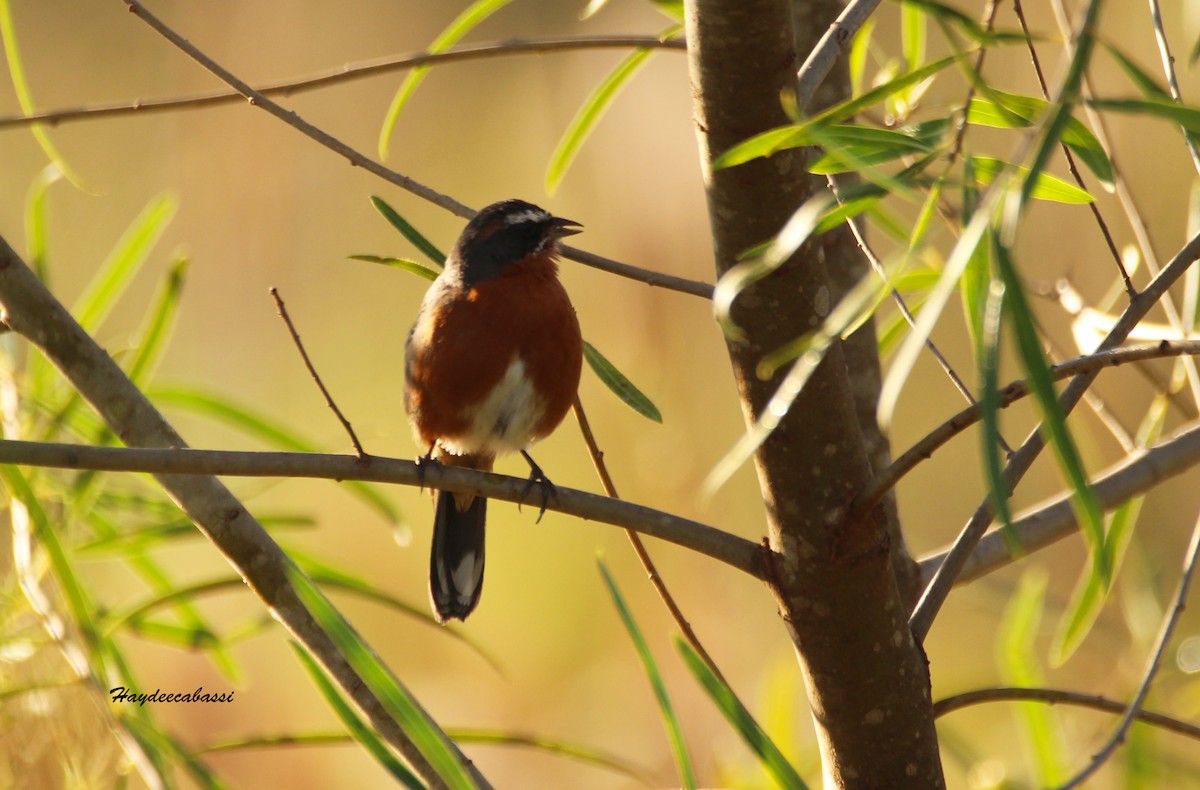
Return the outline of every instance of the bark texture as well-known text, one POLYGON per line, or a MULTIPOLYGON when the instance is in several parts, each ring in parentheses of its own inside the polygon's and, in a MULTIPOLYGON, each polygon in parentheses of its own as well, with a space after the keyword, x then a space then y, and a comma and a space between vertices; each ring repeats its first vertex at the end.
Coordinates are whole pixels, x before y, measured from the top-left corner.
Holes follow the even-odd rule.
MULTIPOLYGON (((846 504, 872 478, 872 465, 859 414, 863 393, 855 394, 843 346, 835 343, 775 434, 762 447, 755 458, 772 547, 785 558, 775 570, 775 592, 807 680, 809 701, 821 743, 827 786, 855 788, 934 788, 944 786, 933 719, 926 662, 907 625, 908 608, 896 582, 887 517, 881 508, 861 522, 847 523, 846 504)), ((710 162, 724 150, 756 133, 789 122, 780 107, 780 91, 794 82, 798 62, 791 4, 786 0, 690 0, 686 7, 692 92, 718 275, 727 271, 742 251, 773 236, 812 192, 815 184, 804 169, 804 151, 792 150, 725 170, 713 171, 710 162)), ((752 286, 738 298, 733 315, 749 339, 728 347, 747 422, 757 419, 779 382, 758 380, 754 371, 763 354, 818 326, 845 287, 832 284, 822 244, 809 244, 780 269, 752 286)))

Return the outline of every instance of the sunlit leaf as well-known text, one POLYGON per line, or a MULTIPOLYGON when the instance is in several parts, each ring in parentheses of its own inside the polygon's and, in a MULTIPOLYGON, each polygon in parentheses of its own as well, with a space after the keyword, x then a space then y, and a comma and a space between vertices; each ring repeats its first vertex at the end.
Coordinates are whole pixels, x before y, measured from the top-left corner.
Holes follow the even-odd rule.
POLYGON ((309 654, 292 640, 291 645, 295 654, 326 703, 358 743, 398 782, 411 790, 422 790, 425 786, 391 751, 375 732, 374 728, 362 720, 356 711, 343 697, 342 691, 329 680, 323 670, 309 654))
POLYGON ((136 336, 135 350, 126 367, 127 373, 132 383, 142 386, 165 350, 177 316, 188 263, 187 257, 178 257, 173 260, 163 281, 142 327, 136 336))
MULTIPOLYGON (((478 0, 457 16, 450 24, 428 47, 427 52, 434 53, 445 51, 488 17, 508 4, 512 0, 478 0)), ((423 80, 430 67, 422 66, 411 69, 394 96, 385 117, 379 137, 378 146, 380 158, 384 160, 388 158, 390 141, 400 113, 409 99, 423 80)))
POLYGON ((926 52, 926 25, 925 14, 919 5, 911 2, 901 2, 901 31, 902 49, 909 71, 916 70, 924 61, 926 52))
POLYGON ((646 396, 618 369, 593 346, 585 340, 584 344, 584 358, 598 378, 623 402, 639 414, 658 423, 662 423, 661 413, 652 401, 646 396))
POLYGON ((469 790, 477 786, 463 762, 459 760, 446 737, 428 717, 409 693, 354 631, 311 581, 291 565, 284 569, 298 597, 325 633, 330 637, 353 670, 381 703, 445 783, 453 790, 469 790))
MULTIPOLYGON (((1085 191, 1059 178, 1044 172, 1038 175, 1030 196, 1037 199, 1069 204, 1086 204, 1094 202, 1094 197, 1085 191)), ((974 156, 973 162, 976 179, 982 184, 990 184, 1000 172, 1006 168, 1023 177, 1029 173, 1028 168, 1014 166, 1001 160, 990 157, 974 156)))
POLYGON ((370 199, 377 211, 413 245, 440 268, 445 265, 446 256, 422 234, 402 217, 398 212, 381 197, 372 195, 370 199))
POLYGON ((657 700, 680 775, 682 785, 689 790, 694 790, 696 783, 690 756, 687 749, 679 719, 675 713, 657 665, 642 633, 604 562, 598 561, 599 570, 619 615, 635 647, 657 700))
POLYGON ((1011 321, 1031 394, 1043 417, 1042 428, 1055 454, 1070 490, 1070 503, 1092 555, 1095 574, 1106 589, 1112 582, 1112 560, 1110 547, 1106 547, 1101 509, 1088 479, 1074 441, 1066 424, 1066 417, 1058 400, 1032 312, 1007 248, 1000 242, 993 245, 994 261, 1004 283, 1005 293, 1005 313, 1011 321))
POLYGON ((623 88, 647 61, 652 52, 650 48, 636 49, 628 55, 610 72, 584 101, 556 146, 548 164, 545 179, 545 189, 548 194, 553 194, 584 143, 613 101, 623 88))
POLYGON ((866 63, 876 22, 873 18, 869 18, 853 37, 847 60, 852 88, 851 95, 856 96, 861 95, 865 77, 866 63))
POLYGON ((348 256, 352 260, 376 263, 409 272, 430 281, 436 279, 438 272, 419 262, 408 259, 360 254, 348 256))
POLYGON ((726 682, 714 673, 686 641, 677 636, 675 641, 687 667, 719 709, 721 713, 759 760, 780 787, 807 790, 807 786, 791 764, 726 682))

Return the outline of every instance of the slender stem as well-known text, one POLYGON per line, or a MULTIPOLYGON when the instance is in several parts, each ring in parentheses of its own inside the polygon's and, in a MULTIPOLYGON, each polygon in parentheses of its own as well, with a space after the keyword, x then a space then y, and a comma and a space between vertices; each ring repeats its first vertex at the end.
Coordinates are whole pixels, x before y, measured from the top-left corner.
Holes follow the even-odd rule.
MULTIPOLYGON (((638 533, 628 527, 625 532, 650 581, 685 638, 713 673, 724 682, 724 677, 714 661, 702 644, 666 586, 638 533)), ((619 499, 616 489, 590 425, 578 394, 573 405, 573 410, 594 466, 607 496, 614 499, 619 499)))
MULTIPOLYGON (((1111 713, 1120 713, 1128 708, 1125 704, 1097 695, 1058 689, 1044 688, 993 687, 964 692, 934 702, 935 716, 940 716, 980 703, 1007 701, 1027 701, 1044 702, 1051 705, 1071 705, 1111 713)), ((1183 736, 1200 739, 1200 725, 1196 725, 1152 711, 1138 710, 1136 719, 1143 722, 1183 736)))
POLYGON ((271 287, 269 292, 275 302, 279 315, 285 323, 295 346, 299 352, 306 368, 322 394, 328 406, 333 412, 349 436, 353 447, 359 459, 366 459, 367 455, 350 423, 336 404, 313 365, 295 328, 277 288, 271 287))
POLYGON ((1143 705, 1160 666, 1168 644, 1185 606, 1188 592, 1193 575, 1200 558, 1200 518, 1194 526, 1188 551, 1177 587, 1173 607, 1162 622, 1155 646, 1147 662, 1139 687, 1109 739, 1082 770, 1061 786, 1061 790, 1069 790, 1080 786, 1104 764, 1124 741, 1131 726, 1143 705))
MULTIPOLYGON (((686 45, 682 38, 662 39, 652 36, 574 36, 558 38, 521 39, 456 47, 446 51, 412 53, 350 64, 302 77, 296 77, 255 86, 260 94, 287 96, 337 85, 345 82, 418 67, 505 56, 591 49, 663 49, 685 51, 686 45)), ((31 114, 0 117, 0 129, 39 123, 54 124, 124 115, 184 110, 245 101, 245 95, 227 90, 187 96, 117 102, 45 111, 31 114)))
MULTIPOLYGON (((1183 103, 1174 63, 1162 18, 1160 5, 1158 0, 1149 0, 1151 18, 1155 33, 1156 42, 1158 47, 1171 96, 1178 103, 1183 103)), ((1200 174, 1200 151, 1192 137, 1185 128, 1185 141, 1195 168, 1200 174)))
MULTIPOLYGON (((981 409, 976 403, 957 413, 910 447, 874 480, 871 486, 857 497, 852 507, 854 513, 865 513, 875 506, 887 491, 894 487, 902 478, 951 439, 979 421, 982 416, 981 409)), ((1171 342, 1163 341, 1157 344, 1115 349, 1077 358, 1052 366, 1050 372, 1055 381, 1081 374, 1146 360, 1187 355, 1200 355, 1200 341, 1171 342)), ((1003 387, 998 394, 998 407, 1005 408, 1030 394, 1025 380, 1017 380, 1003 387)))

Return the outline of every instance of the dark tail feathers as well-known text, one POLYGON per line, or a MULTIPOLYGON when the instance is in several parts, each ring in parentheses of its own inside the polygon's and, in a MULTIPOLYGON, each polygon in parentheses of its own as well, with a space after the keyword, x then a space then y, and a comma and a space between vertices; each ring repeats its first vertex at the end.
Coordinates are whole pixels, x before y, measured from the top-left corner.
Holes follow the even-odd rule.
POLYGON ((437 618, 441 623, 451 618, 465 620, 477 605, 482 588, 485 556, 485 520, 487 499, 474 496, 464 509, 460 509, 454 494, 439 491, 433 533, 430 567, 430 595, 437 618))

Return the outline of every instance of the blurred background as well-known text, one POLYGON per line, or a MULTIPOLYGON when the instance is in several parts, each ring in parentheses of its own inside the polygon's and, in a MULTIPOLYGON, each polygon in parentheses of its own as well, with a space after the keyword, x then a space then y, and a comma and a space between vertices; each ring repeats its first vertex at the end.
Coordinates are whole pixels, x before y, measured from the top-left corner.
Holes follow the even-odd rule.
MULTIPOLYGON (((203 389, 264 412, 327 452, 350 452, 348 440, 308 377, 266 291, 277 286, 324 381, 372 455, 417 456, 402 409, 402 346, 426 283, 408 273, 348 258, 351 254, 420 257, 371 207, 369 196, 381 195, 442 249, 448 249, 464 223, 347 163, 270 116, 240 102, 219 107, 61 123, 49 132, 86 189, 59 182, 49 191, 49 281, 64 304, 76 301, 122 232, 152 198, 169 192, 179 208, 162 241, 97 337, 114 355, 126 351, 175 252, 190 258, 179 324, 154 382, 203 389)), ((670 638, 675 629, 619 530, 547 513, 544 520, 500 502, 491 506, 486 596, 468 624, 440 628, 337 591, 331 597, 442 725, 551 736, 621 756, 663 787, 679 783, 654 698, 596 568, 601 556, 617 578, 660 662, 704 785, 762 786, 754 761, 681 665, 670 638)), ((647 268, 711 282, 713 266, 684 55, 660 51, 610 108, 554 196, 543 188, 547 160, 580 103, 625 53, 590 51, 460 62, 433 69, 400 118, 387 165, 473 207, 518 196, 586 225, 579 247, 647 268)), ((708 303, 565 262, 561 270, 587 338, 656 402, 665 420, 655 425, 625 407, 586 369, 581 395, 621 496, 758 540, 766 530, 754 475, 745 469, 709 501, 700 501, 698 484, 739 435, 742 423, 723 342, 708 303)), ((1062 668, 1049 669, 1045 648, 1086 557, 1074 538, 953 593, 927 643, 936 697, 1009 680, 996 656, 1005 609, 1026 571, 1039 568, 1047 580, 1046 611, 1030 656, 1039 682, 1128 699, 1171 591, 1200 499, 1194 473, 1162 486, 1145 504, 1138 536, 1112 601, 1082 649, 1062 668)), ((467 3, 212 0, 203 4, 155 3, 152 9, 203 51, 253 85, 425 48, 467 3)), ((9 0, 32 93, 39 109, 187 95, 223 86, 126 11, 122 1, 9 0)), ((817 762, 801 677, 772 598, 760 584, 712 561, 652 541, 651 552, 682 609, 736 690, 812 778, 817 762)), ((153 712, 189 747, 259 735, 340 730, 276 627, 238 645, 239 678, 221 676, 205 656, 129 635, 121 642, 144 690, 237 689, 232 705, 158 705, 153 712)), ((229 480, 253 513, 310 513, 315 528, 284 533, 286 541, 425 610, 431 501, 411 488, 384 489, 404 520, 394 526, 334 482, 229 480)), ((35 710, 17 698, 0 707, 3 759, 36 765, 40 781, 105 786, 107 731, 72 724, 89 702, 50 696, 35 710)), ((1163 124, 1112 117, 1116 153, 1164 261, 1183 243, 1194 174, 1178 132, 1163 124)), ((1029 285, 1047 289, 1066 277, 1090 305, 1099 303, 1114 281, 1111 262, 1087 207, 1038 204, 1023 227, 1020 265, 1029 285)), ((898 497, 909 545, 918 556, 948 544, 984 495, 975 434, 945 447, 901 484, 898 497)), ((208 756, 209 765, 233 787, 373 787, 390 781, 366 753, 350 745, 241 750, 208 756)), ((948 777, 958 787, 1025 786, 1030 771, 1015 709, 998 704, 951 715, 941 723, 948 777)), ((584 3, 520 0, 478 26, 468 41, 605 33, 659 33, 670 23, 647 2, 612 2, 591 20, 579 21, 584 3)), ((301 116, 371 157, 399 72, 283 99, 301 116)), ((635 788, 631 777, 528 748, 469 746, 466 751, 497 787, 635 788)), ((23 252, 26 193, 48 161, 27 128, 0 128, 0 234, 23 252)), ((891 438, 899 453, 961 407, 959 397, 930 359, 923 358, 900 403, 891 438)), ((534 453, 556 484, 600 491, 575 423, 570 419, 534 453)), ((1195 743, 1138 728, 1131 754, 1166 755, 1157 768, 1117 761, 1095 786, 1120 787, 1174 765, 1186 777, 1195 743)), ((1142 5, 1111 3, 1100 30, 1153 75, 1161 72, 1150 22, 1142 5)), ((1156 388, 1132 369, 1105 373, 1096 389, 1126 428, 1135 429, 1156 388)), ((1173 648, 1152 704, 1186 718, 1200 716, 1200 675, 1173 648)), ((1200 103, 1200 80, 1185 59, 1200 32, 1200 10, 1185 0, 1163 3, 1185 97, 1200 103)), ((197 536, 156 554, 181 585, 228 574, 224 559, 197 536)), ((262 449, 267 446, 220 422, 163 405, 188 443, 201 448, 262 449)), ((96 598, 114 610, 140 601, 145 588, 120 563, 92 562, 81 566, 96 598)), ((1080 766, 1115 721, 1089 712, 1060 711, 1066 765, 1080 766)), ((987 74, 1012 93, 1038 94, 1026 53, 1016 47, 988 55, 987 74)), ((1071 421, 1090 470, 1097 473, 1123 454, 1091 414, 1071 421)), ((260 602, 241 591, 198 599, 202 611, 231 628, 262 615, 260 602)), ((976 381, 969 343, 956 309, 944 317, 934 339, 969 382, 976 381)), ((867 75, 900 51, 897 4, 883 4, 867 75)), ((1060 40, 1048 9, 1028 4, 1050 76, 1062 67, 1060 40)), ((1043 459, 1017 493, 1018 507, 1032 505, 1061 488, 1057 469, 1043 459)), ((1036 304, 1046 332, 1072 357, 1069 315, 1047 298, 1036 304)), ((930 113, 944 112, 966 93, 960 75, 947 73, 924 99, 930 113)), ((1103 95, 1134 95, 1109 58, 1099 57, 1092 76, 1103 95)), ((1026 435, 1034 413, 1022 404, 1005 416, 1005 434, 1014 445, 1026 435)), ((1119 245, 1133 240, 1113 197, 1096 191, 1119 245)), ((1174 644, 1200 644, 1200 617, 1187 613, 1174 644)), ((21 113, 9 80, 0 79, 0 116, 21 113)), ((979 131, 999 157, 1012 150, 1012 134, 979 131)), ((1172 412, 1168 428, 1196 416, 1189 406, 1172 412)), ((509 459, 497 471, 524 476, 524 462, 509 459)), ((1017 27, 1005 6, 996 24, 1017 27)), ((1021 376, 1008 359, 1002 380, 1021 376)), ((1150 366, 1160 383, 1170 368, 1150 366)), ((973 18, 980 4, 958 3, 973 18)))

